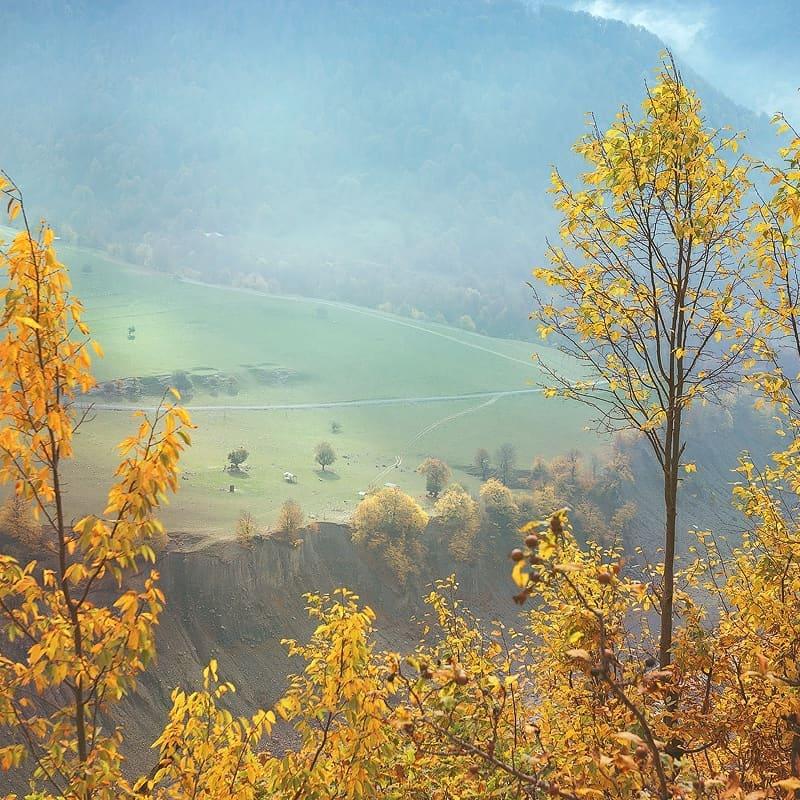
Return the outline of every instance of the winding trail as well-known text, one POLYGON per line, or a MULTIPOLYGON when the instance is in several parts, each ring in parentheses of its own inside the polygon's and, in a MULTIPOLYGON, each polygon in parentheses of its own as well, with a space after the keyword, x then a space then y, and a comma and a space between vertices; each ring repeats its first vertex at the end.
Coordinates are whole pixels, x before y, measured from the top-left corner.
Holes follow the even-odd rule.
MULTIPOLYGON (((489 404, 500 398, 541 393, 543 390, 539 387, 526 389, 493 391, 448 395, 384 398, 374 398, 308 403, 254 404, 235 404, 201 405, 187 404, 187 408, 190 412, 233 411, 264 411, 311 410, 352 407, 400 405, 447 402, 478 399, 487 399, 489 404)), ((116 403, 94 402, 84 399, 75 403, 77 407, 103 411, 121 412, 146 411, 156 411, 157 405, 143 406, 133 403, 116 403)), ((469 412, 460 412, 456 416, 469 412)))
MULTIPOLYGON (((403 455, 409 451, 411 447, 427 435, 438 428, 458 418, 475 412, 494 404, 503 397, 509 394, 519 394, 523 390, 494 394, 482 403, 439 419, 419 431, 405 446, 401 454, 396 457, 395 463, 384 468, 374 477, 370 485, 373 487, 383 478, 394 469, 400 468, 403 461, 403 455)), ((474 398, 481 397, 478 395, 470 395, 474 398)), ((540 390, 527 390, 532 393, 540 390)))
MULTIPOLYGON (((387 323, 409 328, 417 332, 441 338, 462 346, 489 354, 493 356, 531 368, 538 368, 532 359, 522 359, 475 342, 447 333, 447 327, 433 323, 423 324, 387 313, 344 302, 293 295, 272 295, 267 292, 255 289, 214 284, 193 279, 181 278, 181 282, 192 285, 224 291, 241 293, 268 298, 339 309, 378 319, 387 323), (443 327, 442 331, 436 328, 443 327)), ((481 334, 464 331, 463 336, 485 339, 481 334)))

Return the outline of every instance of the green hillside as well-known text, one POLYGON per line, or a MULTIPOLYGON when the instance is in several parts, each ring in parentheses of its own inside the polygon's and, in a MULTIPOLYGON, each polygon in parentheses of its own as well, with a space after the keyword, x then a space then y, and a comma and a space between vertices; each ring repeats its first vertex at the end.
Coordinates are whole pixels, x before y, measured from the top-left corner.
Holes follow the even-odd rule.
POLYGON ((130 426, 129 412, 158 402, 157 385, 184 370, 194 387, 187 401, 198 425, 181 492, 165 516, 171 528, 228 532, 241 510, 249 510, 263 526, 272 522, 280 504, 288 497, 296 498, 308 513, 325 520, 346 518, 365 489, 391 481, 422 498, 424 481, 414 470, 426 455, 438 455, 453 466, 456 479, 477 490, 477 481, 465 472, 478 446, 493 451, 506 440, 515 443, 523 467, 537 455, 598 446, 593 436, 582 431, 585 421, 580 409, 533 393, 540 373, 531 359, 532 350, 551 362, 560 359, 555 351, 524 342, 494 339, 439 325, 418 322, 354 306, 194 284, 160 274, 148 273, 89 251, 63 247, 62 256, 72 267, 74 285, 87 307, 86 318, 106 354, 94 367, 100 382, 137 378, 145 391, 133 401, 120 391, 97 393, 91 420, 81 429, 70 492, 75 514, 98 506, 99 481, 108 475, 116 457, 112 443, 124 437, 130 426), (235 479, 222 470, 227 452, 241 443, 250 450, 250 473, 235 479), (340 456, 330 475, 322 475, 313 460, 314 444, 328 438, 340 456), (297 474, 299 483, 290 486, 282 478, 286 469, 297 474), (208 376, 219 376, 222 389, 208 385, 208 376), (340 422, 341 432, 331 433, 331 422, 340 422), (234 394, 225 381, 235 383, 234 394))
MULTIPOLYGON (((625 102, 638 110, 645 81, 652 82, 663 42, 641 29, 523 0, 306 0, 301 3, 203 0, 120 0, 113 2, 36 0, 3 9, 6 40, 25 42, 8 65, 4 89, 9 113, 4 130, 5 169, 25 188, 27 201, 74 244, 96 246, 134 263, 175 272, 189 269, 216 283, 230 284, 237 275, 255 275, 276 291, 411 311, 412 306, 454 324, 466 312, 489 335, 525 335, 528 298, 523 284, 558 224, 546 192, 553 163, 571 177, 580 167, 569 146, 584 132, 587 111, 605 125, 625 102), (48 87, 43 125, 40 96, 28 87, 48 87)), ((688 84, 700 91, 710 122, 748 130, 748 150, 769 157, 776 146, 766 121, 732 103, 684 65, 688 84)))

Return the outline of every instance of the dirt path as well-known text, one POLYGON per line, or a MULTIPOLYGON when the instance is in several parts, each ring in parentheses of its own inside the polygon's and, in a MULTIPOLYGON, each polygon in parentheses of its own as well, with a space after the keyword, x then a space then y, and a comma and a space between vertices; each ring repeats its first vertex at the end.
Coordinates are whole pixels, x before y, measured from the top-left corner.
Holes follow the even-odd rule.
MULTIPOLYGON (((402 465, 403 457, 410 449, 415 444, 428 434, 442 426, 460 417, 473 413, 496 403, 499 399, 508 394, 514 394, 519 393, 511 391, 492 395, 489 399, 475 406, 447 416, 435 421, 422 429, 406 444, 401 454, 396 457, 395 463, 381 470, 372 480, 371 485, 374 486, 382 479, 394 469, 398 469, 402 465)), ((534 392, 541 390, 529 390, 534 392)), ((478 397, 476 394, 471 397, 478 397)))
MULTIPOLYGON (((464 339, 422 324, 368 308, 344 302, 290 295, 272 295, 266 292, 244 287, 236 287, 220 285, 181 277, 181 281, 190 284, 214 289, 220 291, 229 291, 295 302, 325 306, 341 309, 382 320, 388 323, 410 328, 421 333, 438 337, 475 350, 481 351, 500 358, 532 368, 538 368, 533 359, 522 359, 464 339)), ((464 333, 482 338, 480 334, 464 333)))
MULTIPOLYGON (((385 398, 375 398, 309 403, 298 403, 239 405, 234 404, 202 405, 187 404, 187 409, 193 412, 204 411, 261 411, 312 410, 349 407, 378 406, 447 402, 478 399, 487 399, 491 402, 504 397, 542 393, 542 388, 492 391, 451 395, 385 398)), ((142 406, 132 403, 107 403, 82 400, 75 404, 79 407, 90 407, 96 410, 129 412, 137 410, 156 411, 156 405, 142 406)))

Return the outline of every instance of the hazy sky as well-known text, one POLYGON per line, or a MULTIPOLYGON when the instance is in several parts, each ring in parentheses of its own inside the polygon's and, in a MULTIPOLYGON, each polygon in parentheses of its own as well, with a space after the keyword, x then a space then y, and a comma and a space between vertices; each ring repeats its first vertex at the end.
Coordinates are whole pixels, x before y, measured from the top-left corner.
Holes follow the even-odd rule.
POLYGON ((733 99, 753 109, 770 115, 779 109, 800 123, 800 50, 796 46, 796 37, 800 27, 800 0, 555 0, 562 7, 585 11, 595 16, 617 20, 644 27, 662 39, 676 54, 733 99))

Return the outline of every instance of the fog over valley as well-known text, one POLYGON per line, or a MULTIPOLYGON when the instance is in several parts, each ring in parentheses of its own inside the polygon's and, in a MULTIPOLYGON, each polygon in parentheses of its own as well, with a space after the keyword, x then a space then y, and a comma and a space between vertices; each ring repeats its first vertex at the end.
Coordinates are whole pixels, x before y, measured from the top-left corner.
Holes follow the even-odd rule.
POLYGON ((800 163, 800 4, 786 0, 400 0, 34 0, 2 7, 4 122, 0 139, 0 723, 0 799, 11 800, 796 800, 800 797, 800 163))

